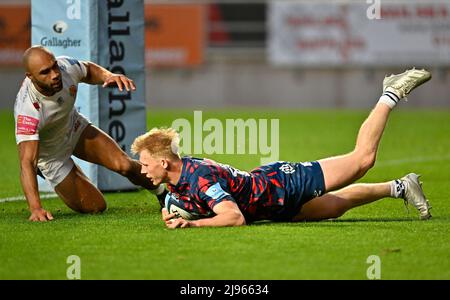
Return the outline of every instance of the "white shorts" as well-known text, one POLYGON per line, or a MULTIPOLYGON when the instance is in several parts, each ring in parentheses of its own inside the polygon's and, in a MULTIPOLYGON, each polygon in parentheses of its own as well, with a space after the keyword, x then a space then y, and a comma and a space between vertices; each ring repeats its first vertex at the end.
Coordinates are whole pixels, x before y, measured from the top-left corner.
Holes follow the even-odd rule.
POLYGON ((71 157, 81 135, 84 130, 90 123, 85 117, 78 113, 74 113, 71 123, 70 132, 68 132, 68 139, 64 139, 55 151, 51 151, 55 154, 44 157, 39 157, 38 163, 38 167, 50 185, 54 188, 65 179, 75 165, 73 160, 71 157))

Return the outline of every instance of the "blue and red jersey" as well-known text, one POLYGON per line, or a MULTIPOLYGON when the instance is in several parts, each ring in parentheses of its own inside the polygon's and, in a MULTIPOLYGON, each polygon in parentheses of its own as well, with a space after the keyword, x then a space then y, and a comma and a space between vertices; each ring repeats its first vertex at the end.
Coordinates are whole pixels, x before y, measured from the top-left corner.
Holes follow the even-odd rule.
POLYGON ((203 217, 210 217, 214 215, 213 210, 214 206, 223 201, 232 201, 236 203, 248 222, 260 220, 289 220, 297 214, 303 202, 321 194, 324 189, 322 172, 317 162, 300 164, 285 162, 277 162, 255 168, 250 172, 240 171, 228 165, 218 163, 212 160, 189 157, 182 157, 183 166, 179 182, 175 185, 167 184, 168 188, 171 194, 177 198, 187 211, 203 217), (312 167, 319 180, 313 180, 315 176, 310 176, 304 167, 312 167), (312 188, 312 182, 314 191, 305 191, 312 188))

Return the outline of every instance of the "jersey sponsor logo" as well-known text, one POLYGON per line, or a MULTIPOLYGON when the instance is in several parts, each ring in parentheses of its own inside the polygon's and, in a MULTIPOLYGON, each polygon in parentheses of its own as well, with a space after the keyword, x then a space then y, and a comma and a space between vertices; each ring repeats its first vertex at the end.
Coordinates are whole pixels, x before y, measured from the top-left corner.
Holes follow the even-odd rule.
POLYGON ((295 172, 295 169, 289 164, 285 164, 281 165, 279 169, 286 174, 291 174, 295 172))
POLYGON ((17 127, 16 134, 19 135, 32 135, 36 134, 39 122, 39 120, 29 116, 19 115, 17 121, 17 127))
POLYGON ((223 190, 219 183, 217 183, 212 186, 208 188, 208 190, 204 193, 208 196, 214 199, 219 200, 229 195, 228 193, 223 190))

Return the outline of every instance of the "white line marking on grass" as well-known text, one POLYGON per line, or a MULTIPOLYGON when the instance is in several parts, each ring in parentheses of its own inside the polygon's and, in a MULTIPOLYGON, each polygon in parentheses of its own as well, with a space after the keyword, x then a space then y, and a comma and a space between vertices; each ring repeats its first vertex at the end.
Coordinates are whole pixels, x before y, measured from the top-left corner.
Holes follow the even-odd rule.
POLYGON ((417 163, 428 162, 445 161, 450 160, 450 155, 446 155, 444 156, 438 156, 432 157, 434 156, 422 157, 416 157, 401 159, 389 160, 376 162, 375 167, 382 167, 387 166, 400 165, 408 163, 417 163))
MULTIPOLYGON (((14 197, 0 198, 0 203, 8 202, 19 201, 23 201, 27 199, 23 196, 16 196, 14 197)), ((46 199, 58 197, 58 195, 54 193, 50 194, 46 194, 40 195, 40 199, 46 199)))

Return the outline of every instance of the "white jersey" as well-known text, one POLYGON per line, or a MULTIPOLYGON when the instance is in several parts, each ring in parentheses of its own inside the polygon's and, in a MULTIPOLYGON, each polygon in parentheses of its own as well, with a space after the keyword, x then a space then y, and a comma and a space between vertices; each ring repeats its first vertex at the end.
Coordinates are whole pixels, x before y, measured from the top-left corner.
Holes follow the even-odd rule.
POLYGON ((39 140, 39 158, 45 157, 49 158, 55 155, 58 151, 58 146, 70 138, 71 133, 76 125, 74 122, 78 115, 74 105, 78 88, 78 84, 82 78, 86 77, 87 71, 84 64, 74 59, 66 57, 57 57, 56 59, 61 71, 63 86, 62 90, 52 96, 43 96, 37 89, 28 77, 24 80, 20 90, 17 95, 14 109, 16 140, 17 144, 24 141, 39 140))

